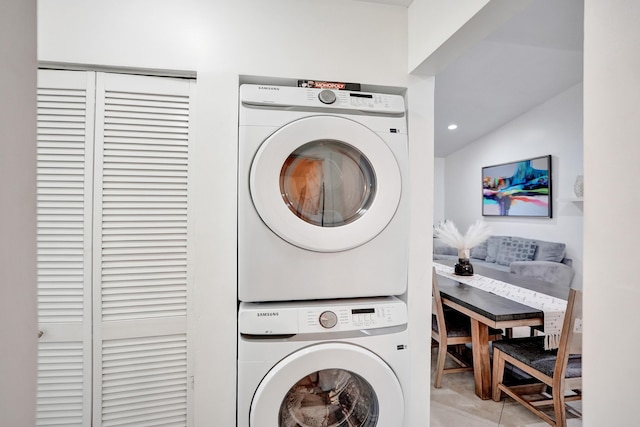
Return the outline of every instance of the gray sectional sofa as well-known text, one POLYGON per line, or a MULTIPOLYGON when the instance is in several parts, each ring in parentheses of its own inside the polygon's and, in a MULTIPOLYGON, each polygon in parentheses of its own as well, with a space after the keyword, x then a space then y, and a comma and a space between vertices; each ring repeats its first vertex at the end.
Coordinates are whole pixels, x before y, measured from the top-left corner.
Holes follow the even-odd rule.
MULTIPOLYGON (((492 236, 483 243, 471 249, 470 254, 470 261, 472 265, 484 266, 520 275, 532 277, 563 286, 569 287, 573 279, 574 273, 571 260, 565 257, 566 244, 513 236, 492 236)), ((458 250, 447 245, 438 239, 434 237, 433 260, 458 260, 458 250)))

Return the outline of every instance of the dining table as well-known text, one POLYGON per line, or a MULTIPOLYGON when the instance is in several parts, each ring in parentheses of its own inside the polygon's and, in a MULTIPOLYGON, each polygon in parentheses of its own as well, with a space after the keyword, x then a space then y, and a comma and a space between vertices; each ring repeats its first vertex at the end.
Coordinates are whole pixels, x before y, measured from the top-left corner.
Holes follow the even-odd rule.
MULTIPOLYGON (((526 326, 538 326, 544 324, 544 312, 540 310, 461 282, 450 276, 437 273, 440 292, 443 304, 469 316, 471 320, 472 350, 475 391, 476 395, 485 400, 491 398, 491 363, 489 337, 489 327, 497 329, 503 329, 526 326)), ((569 293, 569 287, 562 286, 534 278, 515 274, 479 265, 474 267, 474 273, 493 279, 554 297, 566 301, 569 293)), ((451 267, 455 264, 455 260, 433 260, 438 263, 451 267)))

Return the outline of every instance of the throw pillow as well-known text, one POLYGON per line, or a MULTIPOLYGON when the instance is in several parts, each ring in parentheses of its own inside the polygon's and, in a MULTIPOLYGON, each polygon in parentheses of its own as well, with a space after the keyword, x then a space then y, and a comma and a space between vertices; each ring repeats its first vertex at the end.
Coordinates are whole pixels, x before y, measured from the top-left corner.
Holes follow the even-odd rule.
POLYGON ((497 264, 508 266, 515 261, 530 261, 534 259, 536 249, 537 245, 535 241, 516 237, 512 237, 503 240, 499 245, 496 261, 497 264))
POLYGON ((537 251, 534 260, 546 261, 561 262, 564 258, 565 254, 566 244, 562 243, 542 241, 537 241, 537 251))
POLYGON ((501 241, 507 237, 503 236, 490 236, 487 241, 487 253, 485 261, 490 262, 496 262, 498 250, 501 241))
POLYGON ((472 248, 471 249, 470 253, 470 257, 478 259, 485 260, 487 256, 487 252, 488 242, 486 239, 484 242, 472 248))

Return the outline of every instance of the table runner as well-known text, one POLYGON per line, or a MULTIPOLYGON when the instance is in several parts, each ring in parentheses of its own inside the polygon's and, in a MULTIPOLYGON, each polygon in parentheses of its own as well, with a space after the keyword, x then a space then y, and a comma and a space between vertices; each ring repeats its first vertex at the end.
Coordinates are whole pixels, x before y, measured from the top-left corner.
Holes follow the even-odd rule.
POLYGON ((454 268, 434 262, 434 266, 437 274, 450 278, 454 280, 523 304, 544 311, 544 318, 545 350, 557 349, 559 343, 567 302, 561 299, 494 279, 476 273, 472 276, 461 276, 454 274, 454 268))

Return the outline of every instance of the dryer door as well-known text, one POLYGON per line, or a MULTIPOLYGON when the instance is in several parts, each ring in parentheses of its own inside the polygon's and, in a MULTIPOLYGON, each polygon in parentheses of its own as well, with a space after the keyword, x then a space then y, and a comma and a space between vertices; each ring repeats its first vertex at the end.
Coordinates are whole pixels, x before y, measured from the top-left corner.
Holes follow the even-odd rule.
POLYGON ((250 413, 250 427, 318 427, 322 426, 401 427, 404 416, 404 399, 400 384, 391 368, 375 354, 356 345, 341 343, 326 343, 304 348, 281 360, 263 379, 253 397, 250 413))
POLYGON ((402 188, 400 169, 393 153, 384 141, 373 131, 361 124, 345 118, 334 116, 313 116, 294 121, 282 127, 263 142, 252 163, 250 174, 250 188, 252 200, 259 215, 267 226, 284 240, 301 248, 322 252, 334 252, 346 250, 362 245, 375 237, 384 229, 394 216, 400 200, 402 188))

